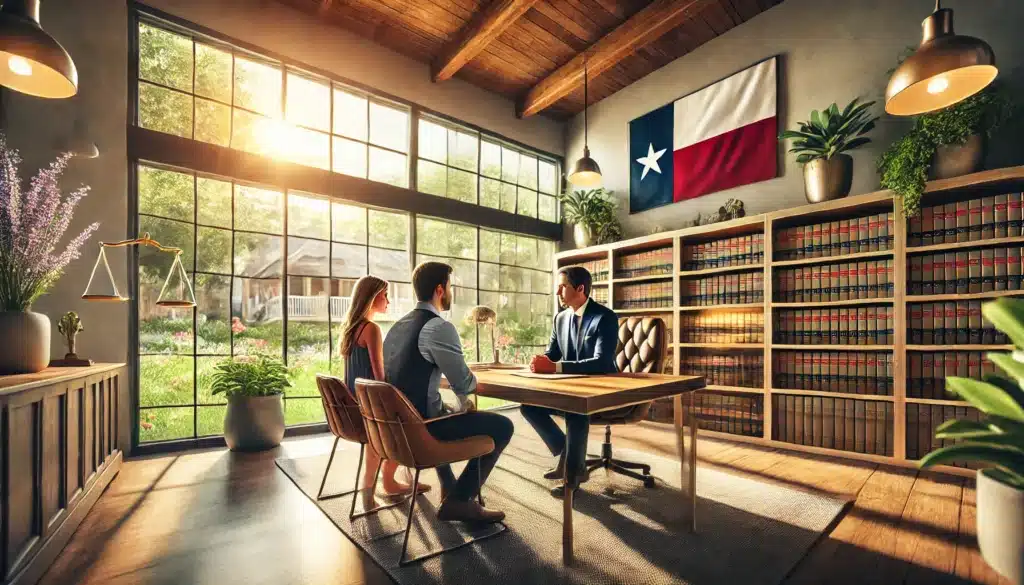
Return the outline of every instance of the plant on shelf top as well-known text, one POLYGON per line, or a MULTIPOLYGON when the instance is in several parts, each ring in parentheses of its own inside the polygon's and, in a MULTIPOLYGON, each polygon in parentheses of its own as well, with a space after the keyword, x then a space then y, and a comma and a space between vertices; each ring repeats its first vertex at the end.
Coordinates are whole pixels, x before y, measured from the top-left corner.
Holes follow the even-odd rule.
POLYGON ((890 146, 880 157, 877 165, 883 188, 890 189, 901 199, 903 215, 909 217, 917 214, 935 154, 939 146, 965 144, 971 136, 980 134, 989 137, 1013 115, 1013 103, 1010 94, 1003 86, 994 85, 947 108, 916 117, 913 126, 909 132, 890 146))
POLYGON ((793 139, 792 147, 789 152, 797 154, 797 162, 803 164, 818 159, 830 159, 835 156, 864 145, 871 141, 864 135, 873 129, 878 118, 870 115, 869 109, 875 102, 858 103, 859 99, 855 98, 841 112, 835 103, 821 112, 812 111, 808 122, 798 122, 799 130, 785 130, 778 137, 783 140, 793 139))
POLYGON ((955 444, 939 448, 927 454, 919 463, 923 467, 950 462, 975 461, 992 467, 985 472, 993 479, 1018 489, 1024 489, 1024 388, 1024 299, 1001 298, 982 307, 984 316, 1011 339, 1017 349, 1013 353, 995 352, 988 353, 988 357, 1011 378, 988 374, 980 381, 967 378, 947 377, 947 390, 961 397, 984 414, 982 420, 947 420, 936 429, 935 438, 958 440, 955 444))
POLYGON ((620 240, 622 236, 622 229, 615 214, 616 204, 612 196, 612 192, 601 188, 596 189, 568 191, 558 197, 563 206, 563 217, 569 224, 581 224, 590 228, 598 244, 610 243, 620 240))
POLYGON ((252 358, 226 359, 217 365, 211 376, 211 390, 214 395, 223 393, 226 397, 241 396, 253 397, 277 395, 284 393, 284 389, 292 385, 288 380, 288 369, 280 360, 264 355, 258 355, 252 358))
POLYGON ((8 147, 5 138, 0 134, 0 311, 28 311, 35 300, 47 292, 60 277, 68 264, 79 257, 81 247, 98 227, 98 223, 91 224, 69 242, 61 252, 56 248, 70 224, 77 204, 88 193, 88 187, 80 187, 64 197, 60 190, 59 181, 71 154, 63 154, 33 177, 27 190, 23 189, 19 174, 20 157, 17 151, 8 147))

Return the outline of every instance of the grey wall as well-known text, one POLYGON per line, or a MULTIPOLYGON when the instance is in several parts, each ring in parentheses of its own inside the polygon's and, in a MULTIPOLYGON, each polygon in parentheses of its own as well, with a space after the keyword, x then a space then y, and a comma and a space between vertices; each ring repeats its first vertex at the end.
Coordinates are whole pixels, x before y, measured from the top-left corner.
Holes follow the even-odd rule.
MULTIPOLYGON (((630 120, 710 84, 771 55, 780 54, 779 112, 781 129, 806 119, 812 109, 821 109, 836 101, 842 106, 856 96, 879 101, 875 108, 881 114, 886 75, 903 48, 920 42, 920 23, 935 5, 928 0, 788 0, 737 27, 589 108, 589 145, 604 174, 604 186, 617 194, 626 237, 683 227, 699 213, 713 213, 730 197, 743 200, 748 215, 805 204, 801 167, 780 147, 780 174, 778 178, 635 214, 628 215, 629 163, 627 124, 630 120)), ((995 50, 1001 78, 1012 82, 1024 94, 1024 44, 1019 31, 1024 18, 1024 3, 1019 0, 953 0, 942 3, 955 11, 956 32, 984 38, 995 50)), ((906 130, 906 121, 884 116, 872 136, 875 142, 853 153, 855 164, 853 194, 879 189, 875 161, 881 152, 906 130)), ((994 146, 987 162, 989 167, 1024 163, 1024 150, 1011 144, 1011 136, 1004 135, 994 146)), ((583 122, 581 114, 572 120, 567 131, 566 161, 568 166, 582 154, 583 122)))
MULTIPOLYGON (((80 299, 94 261, 97 241, 114 241, 127 237, 128 225, 126 126, 127 121, 128 9, 125 0, 48 0, 42 3, 42 25, 71 53, 79 72, 79 95, 67 100, 42 100, 3 90, 4 129, 10 145, 20 150, 24 161, 22 175, 27 176, 56 156, 71 133, 76 118, 81 117, 102 155, 94 160, 72 159, 62 186, 68 189, 85 183, 93 190, 80 206, 69 234, 97 220, 102 225, 81 259, 73 263, 51 292, 36 303, 34 309, 55 319, 70 309, 80 313, 87 330, 79 336, 79 355, 101 361, 126 361, 129 353, 129 306, 85 302, 80 299)), ((270 0, 153 0, 152 7, 295 60, 372 87, 560 156, 564 149, 564 124, 542 117, 515 119, 512 101, 453 79, 441 84, 430 83, 428 67, 270 0)), ((122 293, 128 293, 124 250, 107 254, 122 293)), ((53 354, 63 356, 64 348, 54 329, 53 354)))

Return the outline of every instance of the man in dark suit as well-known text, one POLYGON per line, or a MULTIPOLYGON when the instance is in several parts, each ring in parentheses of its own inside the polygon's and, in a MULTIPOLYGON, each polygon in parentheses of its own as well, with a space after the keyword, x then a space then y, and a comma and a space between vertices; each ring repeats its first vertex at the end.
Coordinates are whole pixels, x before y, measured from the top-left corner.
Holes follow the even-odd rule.
MULTIPOLYGON (((565 309, 556 315, 549 345, 545 353, 533 357, 530 370, 539 373, 605 374, 617 372, 614 355, 617 343, 618 321, 615 312, 591 299, 592 276, 585 268, 573 266, 563 268, 558 272, 557 295, 565 309)), ((538 433, 553 455, 558 456, 558 464, 543 476, 548 479, 563 479, 566 464, 569 470, 569 482, 575 490, 581 481, 585 481, 585 462, 589 425, 589 416, 524 404, 520 409, 524 417, 538 433), (552 415, 565 418, 569 440, 554 421, 552 415)), ((565 487, 561 485, 551 490, 554 496, 562 497, 565 487)))

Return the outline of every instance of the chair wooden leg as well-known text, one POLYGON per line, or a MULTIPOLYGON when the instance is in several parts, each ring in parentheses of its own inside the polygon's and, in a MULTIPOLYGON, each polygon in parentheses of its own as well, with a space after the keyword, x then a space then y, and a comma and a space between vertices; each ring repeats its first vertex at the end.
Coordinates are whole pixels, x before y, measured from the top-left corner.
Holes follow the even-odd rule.
MULTIPOLYGON (((340 438, 336 436, 330 453, 328 462, 324 472, 322 480, 316 498, 318 500, 322 499, 323 492, 326 484, 327 479, 340 438)), ((360 452, 360 463, 362 459, 362 449, 360 452)), ((357 476, 358 474, 358 467, 357 469, 357 476)))
POLYGON ((483 500, 482 495, 482 472, 481 468, 482 466, 482 462, 479 457, 477 461, 478 465, 477 471, 478 479, 478 502, 481 506, 485 506, 484 498, 483 500))

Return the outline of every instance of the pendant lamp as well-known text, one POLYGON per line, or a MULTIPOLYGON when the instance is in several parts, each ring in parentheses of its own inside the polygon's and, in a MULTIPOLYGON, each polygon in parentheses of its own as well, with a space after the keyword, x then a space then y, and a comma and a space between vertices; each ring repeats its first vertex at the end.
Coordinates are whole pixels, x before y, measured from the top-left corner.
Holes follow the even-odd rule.
POLYGON ((130 299, 122 296, 118 290, 105 255, 105 249, 110 248, 143 245, 154 247, 163 252, 175 254, 174 259, 155 305, 168 308, 191 308, 197 306, 193 289, 181 260, 182 249, 162 246, 146 233, 142 237, 113 243, 100 242, 100 250, 85 291, 82 296, 83 300, 92 301, 125 302, 130 299), (98 271, 101 277, 97 281, 98 271))
POLYGON ((0 9, 0 84, 17 91, 38 97, 51 98, 66 98, 77 94, 78 78, 76 67, 66 50, 52 37, 41 28, 39 20, 40 0, 4 0, 0 9))
POLYGON ((961 101, 982 90, 994 80, 998 73, 995 63, 995 56, 990 46, 982 40, 972 37, 954 34, 952 10, 941 8, 940 0, 936 0, 935 11, 922 22, 923 36, 920 47, 896 69, 887 86, 885 110, 888 114, 904 116, 923 114, 945 108, 961 101))
POLYGON ((590 188, 599 187, 602 181, 602 176, 600 168, 598 164, 590 155, 588 144, 588 128, 587 117, 588 95, 588 87, 586 53, 584 53, 584 124, 585 140, 583 157, 577 160, 574 166, 574 170, 568 179, 574 186, 590 188))

